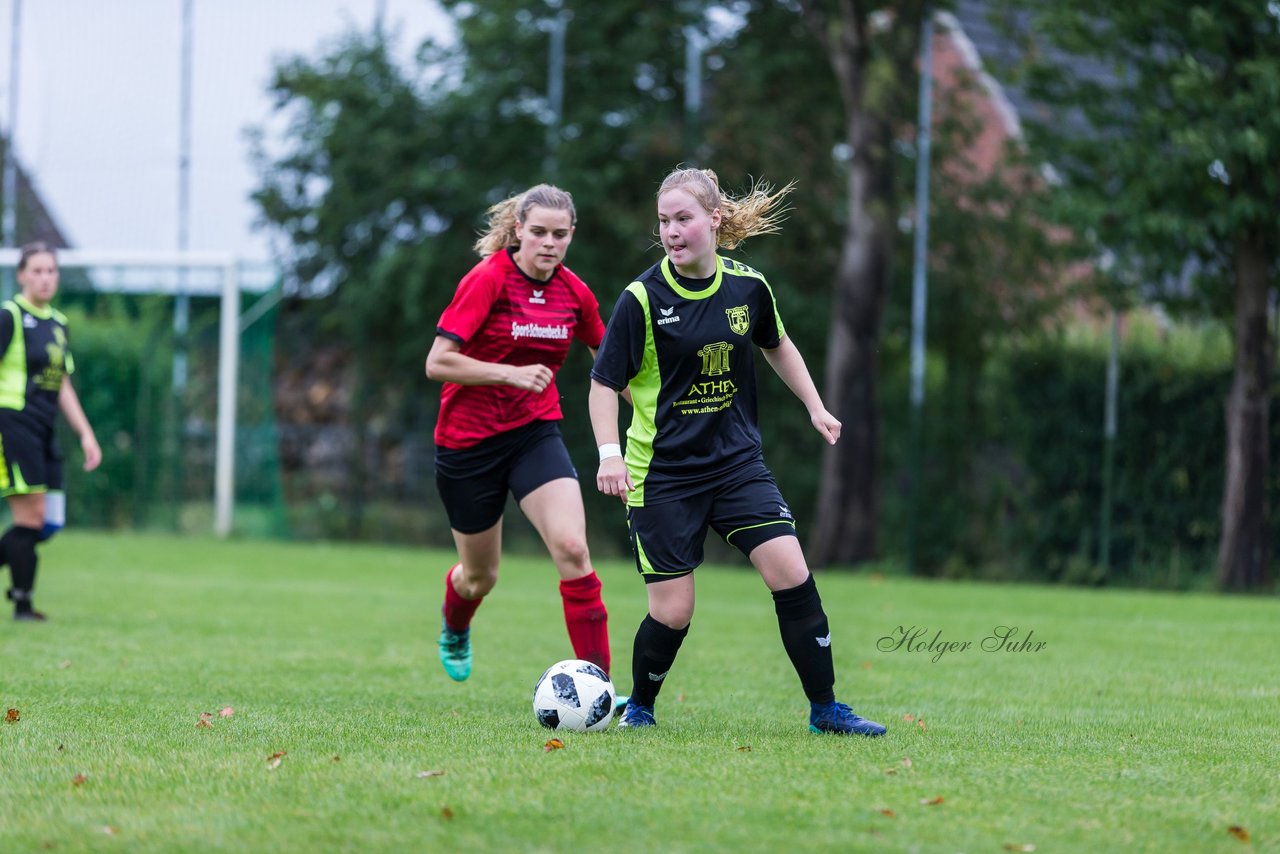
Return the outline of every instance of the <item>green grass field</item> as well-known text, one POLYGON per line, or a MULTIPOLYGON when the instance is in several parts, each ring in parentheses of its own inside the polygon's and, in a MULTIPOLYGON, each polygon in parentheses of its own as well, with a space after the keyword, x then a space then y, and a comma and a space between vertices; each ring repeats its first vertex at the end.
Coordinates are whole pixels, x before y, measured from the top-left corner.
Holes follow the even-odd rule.
MULTIPOLYGON (((37 603, 54 618, 44 625, 0 621, 0 710, 16 708, 21 719, 0 725, 0 851, 570 851, 1259 851, 1280 849, 1280 608, 1276 600, 927 582, 825 573, 818 580, 833 628, 839 697, 891 729, 878 740, 812 736, 805 729, 807 707, 781 646, 769 596, 753 572, 706 566, 698 572, 699 612, 659 703, 655 730, 564 736, 564 749, 544 750, 551 733, 538 727, 529 708, 533 683, 548 664, 570 656, 553 570, 545 559, 511 558, 474 624, 476 674, 456 685, 439 669, 434 646, 446 553, 346 545, 231 542, 69 532, 45 547, 37 603), (972 647, 944 652, 890 647, 900 628, 972 647), (984 651, 980 644, 1000 626, 1014 626, 1041 649, 984 651)), ((620 691, 627 692, 631 637, 644 612, 643 585, 624 563, 601 564, 620 691)))

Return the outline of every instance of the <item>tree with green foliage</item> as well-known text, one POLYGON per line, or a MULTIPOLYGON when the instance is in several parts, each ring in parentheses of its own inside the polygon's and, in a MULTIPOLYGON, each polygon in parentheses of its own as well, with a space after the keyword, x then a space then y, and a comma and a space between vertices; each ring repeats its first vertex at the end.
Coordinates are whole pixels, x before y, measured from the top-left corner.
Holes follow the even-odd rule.
POLYGON ((930 5, 922 0, 893 0, 889 2, 852 2, 848 0, 799 0, 800 15, 825 55, 834 76, 844 123, 842 136, 847 154, 845 185, 847 211, 839 261, 835 273, 823 399, 843 425, 841 441, 827 450, 815 528, 806 552, 816 565, 862 561, 876 556, 879 503, 880 404, 878 394, 880 336, 885 302, 892 276, 893 251, 902 201, 895 188, 896 164, 894 144, 905 128, 902 105, 915 104, 916 62, 922 20, 930 5))
MULTIPOLYGON (((419 406, 435 397, 421 367, 438 317, 460 278, 475 261, 471 247, 488 205, 547 179, 573 192, 581 217, 570 263, 596 290, 607 310, 626 277, 643 268, 652 239, 652 195, 663 172, 681 159, 679 75, 683 67, 683 27, 700 19, 695 13, 671 14, 642 3, 614 4, 575 16, 570 4, 549 3, 539 11, 518 0, 496 0, 482 5, 445 0, 456 29, 456 39, 422 44, 410 69, 395 63, 383 32, 351 32, 317 58, 294 57, 278 65, 270 87, 288 130, 277 140, 259 130, 257 199, 264 222, 283 236, 287 259, 298 281, 318 299, 292 310, 324 340, 341 342, 353 361, 353 411, 364 413, 419 406), (567 18, 563 116, 549 115, 548 21, 559 14, 567 18)), ((351 535, 360 532, 365 426, 355 422, 348 515, 351 535)), ((586 363, 576 357, 564 370, 584 377, 581 389, 565 381, 566 411, 585 412, 586 363)), ((571 446, 591 443, 585 417, 565 421, 571 446)))
POLYGON ((1101 0, 1005 0, 1002 11, 1027 40, 1026 82, 1030 95, 1053 108, 1051 121, 1031 127, 1034 146, 1062 175, 1056 215, 1116 259, 1114 278, 1139 290, 1130 299, 1173 298, 1206 311, 1232 316, 1236 350, 1232 387, 1226 401, 1226 460, 1218 575, 1221 587, 1237 590, 1261 589, 1270 583, 1268 534, 1269 414, 1276 344, 1269 324, 1269 304, 1280 257, 1280 4, 1246 0, 1115 4, 1101 0))
MULTIPOLYGON (((914 116, 920 5, 860 7, 853 66, 813 49, 815 32, 838 32, 844 18, 777 0, 683 2, 662 10, 636 0, 591 7, 584 3, 496 0, 485 4, 445 1, 458 37, 446 44, 425 43, 411 68, 396 65, 381 34, 352 33, 317 57, 289 59, 278 67, 273 86, 280 112, 290 120, 286 136, 261 145, 259 202, 265 220, 282 234, 295 271, 321 297, 291 311, 284 323, 310 323, 320 338, 357 351, 364 412, 420 411, 416 429, 428 430, 436 392, 421 374, 435 319, 475 257, 470 248, 486 206, 541 180, 552 180, 574 193, 581 219, 568 263, 593 286, 607 315, 619 290, 654 259, 654 192, 663 174, 679 162, 715 168, 728 190, 742 190, 754 179, 798 183, 783 235, 750 242, 733 254, 769 273, 789 330, 813 364, 826 360, 827 404, 841 406, 846 432, 832 460, 855 478, 817 463, 826 451, 795 413, 786 388, 764 381, 760 422, 776 468, 803 519, 818 518, 830 562, 850 562, 874 554, 880 521, 883 324, 894 272, 911 250, 898 225, 912 190, 910 131, 914 116), (559 116, 550 112, 551 29, 564 25, 563 100, 559 116), (686 46, 693 37, 702 45, 701 68, 686 65, 686 46), (700 75, 701 101, 689 105, 690 73, 700 75)), ((993 186, 955 182, 935 197, 939 297, 956 296, 940 332, 949 365, 974 393, 996 312, 1010 312, 1007 294, 1032 247, 1013 247, 1008 218, 1031 225, 993 186), (976 328, 989 335, 975 351, 962 331, 976 328), (996 258, 1005 279, 990 276, 996 258)), ((564 369, 565 435, 581 470, 595 466, 585 412, 585 355, 574 351, 564 369)), ((961 156, 956 145, 939 142, 935 163, 961 156)), ((589 520, 620 518, 603 504, 588 508, 589 520)))

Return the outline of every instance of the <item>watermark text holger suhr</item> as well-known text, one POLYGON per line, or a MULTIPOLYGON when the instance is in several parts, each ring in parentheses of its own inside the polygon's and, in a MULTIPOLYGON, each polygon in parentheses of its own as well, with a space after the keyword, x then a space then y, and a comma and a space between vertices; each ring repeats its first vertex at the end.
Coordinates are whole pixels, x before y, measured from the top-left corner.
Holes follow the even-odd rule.
MULTIPOLYGON (((906 626, 899 625, 891 634, 882 637, 876 642, 877 649, 883 652, 929 653, 931 662, 938 663, 947 653, 963 653, 974 649, 974 641, 945 639, 941 630, 931 632, 928 627, 906 626)), ((1027 631, 1024 637, 1017 626, 996 626, 989 635, 977 642, 977 648, 987 653, 1032 653, 1041 651, 1047 646, 1047 642, 1033 640, 1034 630, 1027 631)))

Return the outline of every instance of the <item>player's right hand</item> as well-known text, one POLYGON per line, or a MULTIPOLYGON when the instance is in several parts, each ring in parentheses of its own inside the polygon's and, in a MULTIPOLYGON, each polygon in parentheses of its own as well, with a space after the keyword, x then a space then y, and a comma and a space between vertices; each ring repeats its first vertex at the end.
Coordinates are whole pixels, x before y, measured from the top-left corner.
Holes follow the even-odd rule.
POLYGON ((635 488, 622 456, 616 456, 603 460, 600 464, 597 476, 597 486, 599 491, 606 495, 619 497, 624 504, 627 502, 629 493, 635 488))

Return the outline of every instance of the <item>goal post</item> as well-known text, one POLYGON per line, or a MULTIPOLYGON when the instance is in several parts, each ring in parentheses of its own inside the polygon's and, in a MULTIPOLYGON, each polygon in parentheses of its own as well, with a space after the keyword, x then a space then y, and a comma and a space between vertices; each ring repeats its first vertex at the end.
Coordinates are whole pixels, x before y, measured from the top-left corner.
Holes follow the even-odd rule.
MULTIPOLYGON (((273 287, 277 278, 272 270, 265 276, 245 276, 248 267, 230 252, 178 251, 167 252, 57 249, 56 253, 65 289, 69 270, 83 271, 81 286, 93 292, 215 297, 219 299, 214 471, 213 484, 213 531, 219 538, 232 533, 235 509, 237 401, 241 328, 241 289, 264 293, 273 287)), ((19 250, 0 247, 0 267, 6 284, 13 282, 19 250)), ((245 318, 245 327, 253 322, 253 318, 245 318)))

